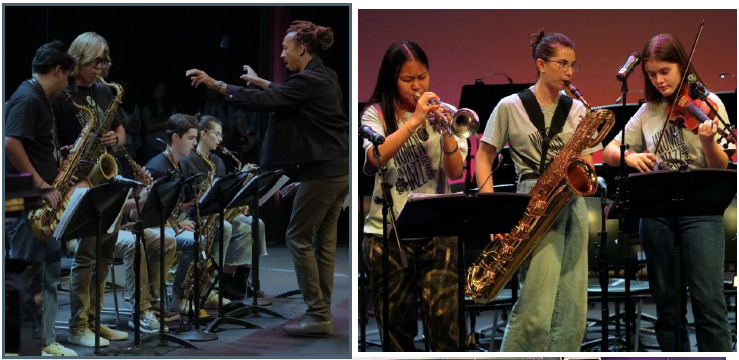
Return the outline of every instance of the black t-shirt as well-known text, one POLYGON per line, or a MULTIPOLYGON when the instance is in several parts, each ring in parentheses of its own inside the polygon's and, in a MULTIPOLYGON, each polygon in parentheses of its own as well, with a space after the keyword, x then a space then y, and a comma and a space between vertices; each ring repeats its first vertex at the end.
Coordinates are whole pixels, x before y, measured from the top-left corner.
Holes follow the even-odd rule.
MULTIPOLYGON (((209 173, 210 169, 200 156, 193 152, 191 152, 189 156, 185 157, 180 160, 180 165, 182 168, 182 174, 185 176, 192 176, 201 173, 206 175, 209 173)), ((215 154, 209 153, 208 159, 216 165, 216 172, 215 177, 218 178, 226 175, 226 169, 223 160, 215 154)), ((206 179, 201 176, 196 180, 199 184, 206 179)))
POLYGON ((159 153, 148 162, 145 166, 152 176, 153 180, 156 180, 165 176, 169 174, 171 170, 175 170, 171 162, 163 153, 159 153))
MULTIPOLYGON (((61 95, 53 101, 52 106, 53 110, 56 115, 56 119, 60 142, 63 146, 73 144, 80 135, 84 126, 88 123, 87 113, 81 110, 78 110, 61 95)), ((92 110, 97 121, 102 119, 110 104, 115 99, 115 95, 110 87, 108 87, 97 81, 90 87, 78 87, 73 78, 70 78, 69 84, 65 89, 71 96, 72 100, 79 105, 86 106, 92 110)), ((123 116, 122 110, 119 106, 114 119, 109 129, 111 131, 115 131, 122 123, 123 116)))
MULTIPOLYGON (((60 163, 61 155, 58 149, 58 144, 54 144, 57 140, 54 131, 54 117, 43 90, 35 86, 29 81, 23 81, 6 104, 4 116, 5 120, 5 136, 11 136, 21 138, 25 150, 32 165, 46 183, 52 184, 57 174, 60 163)), ((5 158, 6 168, 6 174, 18 174, 19 172, 11 163, 6 154, 5 158)))

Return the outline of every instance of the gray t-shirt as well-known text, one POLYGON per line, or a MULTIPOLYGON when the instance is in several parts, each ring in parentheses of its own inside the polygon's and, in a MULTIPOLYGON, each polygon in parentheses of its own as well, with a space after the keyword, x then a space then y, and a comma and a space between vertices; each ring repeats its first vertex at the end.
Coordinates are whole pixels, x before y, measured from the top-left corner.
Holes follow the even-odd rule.
MULTIPOLYGON (((518 94, 514 94, 502 99, 492 112, 483 134, 482 141, 494 146, 500 152, 505 143, 509 144, 516 171, 519 178, 524 174, 537 173, 541 158, 541 150, 543 135, 530 120, 518 94)), ((574 100, 564 125, 562 131, 551 140, 547 157, 547 163, 550 163, 569 141, 586 110, 585 106, 578 100, 574 100)), ((552 119, 557 106, 545 106, 540 103, 545 123, 545 131, 549 131, 552 119)), ((580 156, 591 154, 603 148, 600 143, 593 147, 584 149, 580 156)), ((529 89, 533 91, 533 86, 529 89)))
MULTIPOLYGON (((686 165, 689 169, 708 168, 705 155, 698 135, 686 129, 670 123, 667 125, 659 151, 656 155, 658 161, 654 169, 666 170, 679 168, 686 165)), ((629 145, 629 150, 640 152, 647 150, 653 154, 665 120, 665 108, 671 104, 664 102, 649 102, 642 105, 626 125, 626 134, 625 143, 629 145)), ((717 111, 722 118, 728 121, 728 116, 725 107, 719 97, 709 92, 709 99, 713 100, 718 107, 717 111)), ((732 155, 736 148, 734 144, 729 143, 727 154, 732 155)), ((619 143, 623 139, 620 131, 614 139, 619 143)), ((717 133, 715 140, 720 139, 717 133)), ((719 122, 719 126, 723 127, 719 122)))
MULTIPOLYGON (((416 132, 407 140, 396 154, 387 164, 387 179, 392 186, 391 193, 395 215, 399 215, 409 194, 413 193, 424 194, 444 194, 450 192, 447 175, 443 172, 443 160, 442 135, 426 122, 426 129, 430 138, 425 142, 420 139, 416 132)), ((364 232, 368 234, 382 235, 382 206, 373 202, 364 225, 364 232)), ((384 127, 384 123, 375 107, 371 106, 362 114, 361 125, 366 125, 383 136, 387 134, 384 127)), ((364 140, 365 162, 363 170, 366 175, 375 175, 375 183, 372 197, 382 196, 381 180, 376 168, 366 158, 374 155, 368 151, 372 146, 371 142, 364 140)), ((464 160, 468 150, 466 140, 455 136, 459 149, 464 160)), ((413 112, 403 112, 403 118, 398 121, 398 131, 407 131, 404 127, 405 122, 412 118, 413 112)), ((451 105, 445 104, 453 109, 451 105)))

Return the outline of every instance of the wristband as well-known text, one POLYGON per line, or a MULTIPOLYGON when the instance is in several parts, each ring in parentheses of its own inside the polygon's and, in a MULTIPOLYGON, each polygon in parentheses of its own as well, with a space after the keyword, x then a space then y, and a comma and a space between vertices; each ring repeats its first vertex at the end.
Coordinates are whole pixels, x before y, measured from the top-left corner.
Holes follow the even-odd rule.
POLYGON ((445 154, 450 156, 455 154, 458 151, 459 147, 457 142, 456 146, 457 145, 453 151, 447 152, 447 151, 443 149, 443 145, 442 147, 442 151, 443 150, 445 154))

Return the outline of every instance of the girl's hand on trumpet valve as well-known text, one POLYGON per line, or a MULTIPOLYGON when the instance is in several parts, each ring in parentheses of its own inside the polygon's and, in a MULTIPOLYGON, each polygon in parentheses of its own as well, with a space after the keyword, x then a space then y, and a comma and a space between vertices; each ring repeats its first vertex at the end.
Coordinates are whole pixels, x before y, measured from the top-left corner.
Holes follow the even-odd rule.
POLYGON ((433 99, 439 99, 435 93, 429 92, 425 92, 418 98, 414 114, 408 122, 409 126, 416 130, 419 126, 423 126, 427 120, 428 113, 435 110, 439 110, 441 106, 436 104, 428 104, 433 99))

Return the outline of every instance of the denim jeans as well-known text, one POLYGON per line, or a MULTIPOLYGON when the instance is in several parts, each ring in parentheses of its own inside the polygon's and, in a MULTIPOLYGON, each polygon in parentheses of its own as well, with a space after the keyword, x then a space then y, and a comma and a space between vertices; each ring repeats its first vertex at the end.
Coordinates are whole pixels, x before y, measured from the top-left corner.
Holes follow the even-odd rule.
MULTIPOLYGON (((184 231, 175 237, 176 243, 176 249, 181 252, 173 283, 173 294, 177 299, 181 299, 183 292, 181 286, 186 277, 188 268, 193 259, 194 233, 190 231, 184 231)), ((224 222, 224 248, 229 249, 229 244, 232 237, 232 225, 228 222, 224 222)), ((211 253, 217 261, 219 258, 219 242, 216 234, 216 239, 214 239, 211 253)), ((174 235, 174 231, 168 228, 165 232, 170 232, 171 235, 174 235)), ((229 260, 227 252, 224 256, 227 264, 229 260)), ((201 236, 201 252, 203 245, 201 236)), ((219 230, 215 230, 217 235, 219 230)), ((241 241, 245 240, 242 236, 241 241)), ((204 291, 208 289, 200 289, 204 291)))
MULTIPOLYGON (((160 230, 156 228, 146 228, 142 239, 141 250, 140 283, 141 296, 140 311, 151 308, 151 303, 159 300, 160 276, 160 230)), ((135 269, 134 264, 136 240, 133 234, 128 231, 120 231, 115 246, 115 257, 123 259, 123 266, 125 274, 125 288, 132 301, 132 305, 135 306, 135 269)), ((168 271, 174 256, 176 246, 174 237, 170 234, 165 233, 165 256, 164 269, 168 271)))
POLYGON ((349 194, 350 175, 339 176, 300 182, 294 202, 290 222, 285 235, 287 246, 291 254, 298 284, 305 303, 309 309, 305 312, 320 321, 331 321, 331 298, 333 287, 335 256, 337 240, 337 223, 345 197, 349 194))
POLYGON ((55 342, 55 323, 57 315, 57 302, 58 298, 57 287, 60 281, 61 263, 61 243, 55 237, 43 242, 37 239, 31 230, 30 223, 27 219, 28 213, 24 211, 13 223, 8 233, 11 257, 25 260, 30 262, 36 267, 42 269, 40 276, 36 276, 32 282, 25 284, 22 297, 21 316, 24 325, 34 322, 33 318, 37 315, 33 305, 34 296, 40 288, 43 298, 41 317, 42 333, 42 346, 47 346, 55 342))
POLYGON ((731 336, 726 305, 723 295, 723 275, 725 248, 723 220, 721 216, 688 216, 667 218, 645 218, 640 221, 640 236, 646 255, 650 286, 657 309, 658 317, 655 327, 659 344, 662 351, 690 351, 687 326, 686 313, 678 314, 675 305, 675 298, 679 295, 686 299, 686 292, 675 289, 673 281, 673 251, 676 233, 680 237, 682 246, 682 275, 690 294, 696 332, 698 351, 732 352, 731 336), (676 316, 682 316, 682 347, 677 350, 675 342, 676 316))
MULTIPOLYGON (((520 296, 511 313, 505 332, 502 345, 502 351, 517 352, 531 351, 542 352, 579 352, 585 331, 587 308, 588 263, 587 258, 588 228, 586 204, 583 198, 576 196, 561 212, 539 244, 520 268, 521 291, 520 296)), ((536 179, 521 181, 516 192, 529 193, 536 183, 536 179)))

